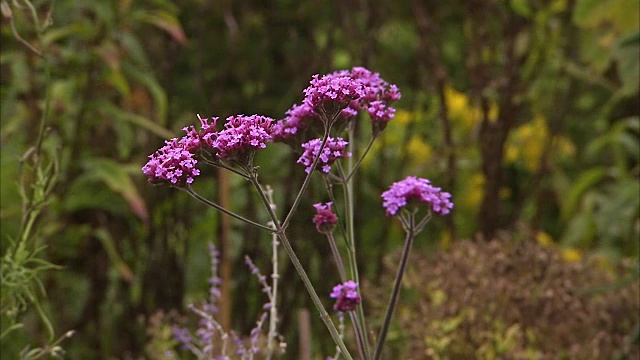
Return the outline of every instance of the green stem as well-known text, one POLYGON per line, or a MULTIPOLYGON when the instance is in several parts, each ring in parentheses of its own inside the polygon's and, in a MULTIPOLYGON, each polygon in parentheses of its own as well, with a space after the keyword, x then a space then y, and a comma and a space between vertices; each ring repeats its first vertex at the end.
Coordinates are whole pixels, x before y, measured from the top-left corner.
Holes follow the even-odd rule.
POLYGON ((246 223, 259 228, 267 231, 271 233, 277 232, 273 228, 266 226, 245 218, 231 211, 226 209, 219 205, 203 197, 194 191, 190 185, 187 185, 185 188, 181 187, 179 188, 189 193, 193 197, 198 200, 226 214, 246 223))
POLYGON ((332 233, 327 233, 326 236, 330 246, 340 276, 343 283, 347 281, 344 264, 343 263, 339 251, 337 247, 336 241, 332 233))
POLYGON ((282 228, 285 229, 288 227, 290 221, 298 206, 300 201, 310 182, 312 174, 313 174, 320 159, 320 157, 328 139, 331 126, 330 124, 325 126, 322 143, 318 152, 318 156, 315 158, 310 170, 307 174, 299 191, 290 210, 282 224, 282 228))
POLYGON ((346 359, 353 360, 340 335, 323 305, 302 265, 294 251, 285 233, 285 228, 278 221, 276 215, 269 202, 260 184, 257 179, 257 175, 253 172, 250 172, 250 179, 259 194, 264 206, 267 210, 271 219, 277 230, 277 234, 280 240, 295 268, 302 280, 316 307, 320 313, 320 317, 325 324, 337 346, 340 348, 346 359))
POLYGON ((415 214, 410 212, 409 217, 406 221, 408 225, 405 243, 399 267, 396 276, 393 289, 389 301, 382 328, 378 337, 373 359, 374 360, 379 360, 381 356, 383 346, 387 335, 391 320, 397 301, 402 280, 415 234, 414 230, 415 220, 415 214))
MULTIPOLYGON (((351 168, 349 173, 346 178, 346 181, 349 182, 352 177, 361 164, 363 160, 371 149, 373 144, 377 137, 377 134, 376 136, 372 136, 367 146, 367 147, 362 155, 358 160, 356 164, 351 168)), ((351 138, 350 141, 351 143, 351 138)))

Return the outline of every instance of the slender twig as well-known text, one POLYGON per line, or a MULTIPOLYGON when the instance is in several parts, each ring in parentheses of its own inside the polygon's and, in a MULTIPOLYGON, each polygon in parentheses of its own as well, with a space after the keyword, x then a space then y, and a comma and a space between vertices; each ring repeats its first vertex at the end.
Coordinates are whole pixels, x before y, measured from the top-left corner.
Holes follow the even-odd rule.
MULTIPOLYGON (((370 140, 364 152, 350 171, 346 178, 346 181, 350 181, 350 180, 360 166, 363 160, 371 149, 373 144, 375 141, 377 137, 377 135, 373 135, 370 140)), ((350 138, 350 142, 352 141, 350 138)))
POLYGON ((414 225, 415 221, 415 214, 410 212, 409 219, 404 220, 408 223, 408 227, 403 251, 398 270, 396 276, 393 289, 389 301, 383 324, 378 337, 373 359, 374 360, 379 360, 381 356, 383 346, 386 338, 390 323, 397 301, 402 280, 415 234, 415 229, 414 225))
POLYGON ((282 228, 286 229, 292 217, 295 212, 304 193, 310 182, 313 173, 318 163, 319 163, 320 157, 325 146, 329 136, 330 126, 326 125, 324 131, 323 138, 318 154, 314 160, 310 170, 307 174, 299 191, 290 210, 282 224, 282 228))
MULTIPOLYGON (((278 249, 279 243, 277 234, 273 233, 272 236, 272 279, 270 299, 271 305, 270 309, 269 330, 267 340, 267 360, 271 359, 273 355, 275 338, 277 333, 276 328, 278 319, 276 302, 277 298, 278 282, 279 278, 278 263, 278 249)), ((268 185, 266 191, 266 196, 269 202, 270 207, 275 210, 275 203, 273 200, 273 191, 268 185)), ((270 222, 270 225, 275 231, 276 227, 274 222, 270 222)))
POLYGON ((328 241, 335 261, 341 280, 343 283, 347 281, 344 265, 337 246, 336 241, 332 233, 327 233, 326 236, 328 241))
POLYGON ((215 167, 219 167, 230 171, 248 180, 249 176, 245 173, 236 169, 233 167, 225 164, 221 161, 214 161, 203 156, 202 161, 210 165, 215 167))
POLYGON ((226 209, 215 203, 203 197, 194 191, 190 185, 185 186, 187 187, 179 187, 180 189, 185 191, 193 197, 198 200, 224 213, 248 224, 252 225, 261 229, 266 230, 272 233, 276 232, 273 228, 266 226, 245 218, 231 211, 226 209))
POLYGON ((276 232, 280 240, 295 268, 301 278, 317 309, 320 313, 320 319, 324 322, 334 341, 348 360, 353 360, 340 335, 323 305, 302 265, 294 251, 285 233, 285 229, 278 221, 276 215, 267 198, 262 187, 258 181, 257 176, 254 172, 249 172, 251 181, 258 193, 271 219, 277 230, 276 232))

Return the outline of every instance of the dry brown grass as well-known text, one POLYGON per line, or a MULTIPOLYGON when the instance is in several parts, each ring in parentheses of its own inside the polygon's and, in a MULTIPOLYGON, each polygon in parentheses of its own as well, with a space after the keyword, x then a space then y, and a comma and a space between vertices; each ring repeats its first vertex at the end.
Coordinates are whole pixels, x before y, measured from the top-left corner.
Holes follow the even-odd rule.
MULTIPOLYGON (((629 269, 605 270, 595 258, 574 262, 564 261, 556 249, 540 245, 533 241, 518 242, 494 240, 490 242, 459 241, 450 250, 431 255, 414 252, 404 280, 399 307, 395 314, 395 323, 390 332, 390 351, 385 358, 420 359, 613 359, 621 355, 628 359, 640 359, 639 344, 628 345, 629 334, 638 323, 640 304, 640 288, 637 279, 624 287, 601 289, 620 281, 619 273, 629 274, 629 269)), ((386 301, 387 288, 372 291, 367 297, 380 316, 386 301)), ((387 258, 388 277, 381 283, 391 284, 397 263, 398 253, 387 258)))

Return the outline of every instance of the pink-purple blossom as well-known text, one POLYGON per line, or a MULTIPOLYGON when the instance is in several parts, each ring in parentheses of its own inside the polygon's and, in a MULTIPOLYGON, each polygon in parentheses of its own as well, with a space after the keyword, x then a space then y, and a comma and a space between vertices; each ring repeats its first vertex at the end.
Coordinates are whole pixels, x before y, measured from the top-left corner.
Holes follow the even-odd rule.
POLYGON ((336 299, 336 303, 335 303, 334 307, 335 311, 346 312, 355 310, 356 306, 361 303, 361 298, 357 290, 358 284, 352 280, 349 280, 341 284, 334 286, 330 297, 336 299))
POLYGON ((218 158, 245 162, 252 156, 257 149, 261 149, 266 147, 266 143, 272 141, 271 130, 273 119, 264 116, 256 115, 247 116, 243 115, 227 117, 224 129, 217 133, 216 137, 212 140, 211 145, 217 152, 218 158))
POLYGON ((346 107, 351 101, 356 100, 364 96, 364 89, 362 83, 354 80, 351 76, 344 74, 333 73, 321 76, 314 75, 308 87, 304 90, 305 97, 304 103, 318 113, 331 113, 326 109, 338 109, 346 107))
POLYGON ((336 214, 332 210, 332 202, 328 202, 324 204, 318 203, 313 205, 317 212, 313 218, 313 222, 315 225, 318 232, 323 233, 331 233, 334 229, 337 223, 337 218, 336 214))
POLYGON ((307 173, 311 172, 312 166, 316 157, 320 156, 317 169, 326 174, 330 172, 331 166, 337 159, 350 157, 351 153, 347 151, 348 142, 339 137, 336 138, 328 137, 325 146, 320 154, 320 150, 322 143, 322 139, 313 139, 301 145, 303 146, 304 152, 298 160, 297 162, 307 167, 305 170, 307 173))
POLYGON ((186 184, 191 184, 200 173, 196 166, 198 162, 193 152, 187 150, 191 146, 195 146, 196 138, 187 135, 181 139, 176 138, 165 141, 165 145, 153 154, 149 156, 150 160, 143 166, 142 171, 147 176, 150 183, 167 183, 178 186, 183 186, 186 184))
POLYGON ((440 215, 444 215, 448 214, 454 205, 451 200, 451 194, 443 191, 439 188, 433 186, 429 180, 412 176, 406 177, 406 179, 393 183, 388 190, 382 193, 383 205, 388 216, 394 216, 402 208, 406 206, 412 201, 429 204, 433 212, 440 215))
POLYGON ((307 130, 313 125, 313 123, 319 121, 318 116, 308 104, 303 103, 299 105, 293 105, 291 109, 287 110, 285 118, 275 123, 272 129, 273 140, 277 142, 281 142, 293 145, 298 145, 307 140, 306 135, 307 130))

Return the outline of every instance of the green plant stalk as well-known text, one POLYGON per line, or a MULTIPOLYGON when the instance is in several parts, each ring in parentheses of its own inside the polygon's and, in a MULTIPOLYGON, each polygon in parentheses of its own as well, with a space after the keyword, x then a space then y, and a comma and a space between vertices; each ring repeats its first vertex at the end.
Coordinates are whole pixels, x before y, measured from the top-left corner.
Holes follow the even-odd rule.
POLYGON ((336 266, 340 275, 341 280, 343 283, 347 281, 345 269, 344 265, 337 246, 335 238, 331 232, 325 234, 329 243, 336 266))
POLYGON ((349 352, 339 334, 329 315, 323 305, 302 265, 294 251, 285 233, 285 228, 279 224, 276 215, 271 207, 269 202, 254 172, 249 172, 251 182, 256 189, 277 230, 277 234, 296 270, 301 278, 317 309, 320 313, 320 317, 325 324, 337 346, 338 346, 346 359, 353 360, 349 352))
POLYGON ((267 231, 271 233, 277 232, 274 229, 245 218, 231 211, 226 209, 219 205, 203 197, 193 190, 193 189, 189 184, 185 187, 180 187, 180 189, 185 191, 193 197, 207 205, 212 207, 226 214, 246 223, 259 228, 267 231))
MULTIPOLYGON (((277 322, 277 302, 279 273, 278 268, 278 247, 279 243, 277 234, 273 233, 272 236, 272 278, 270 302, 271 302, 269 322, 269 330, 267 340, 267 360, 270 360, 273 356, 277 322)), ((266 196, 267 196, 269 202, 270 208, 274 209, 275 205, 273 198, 273 190, 267 186, 266 196)), ((272 223, 273 228, 275 229, 275 223, 272 223)))
POLYGON ((310 182, 312 175, 315 170, 318 163, 320 159, 320 156, 325 146, 329 136, 331 128, 336 119, 340 112, 336 112, 330 119, 325 116, 324 129, 323 139, 320 147, 318 152, 318 156, 315 158, 310 171, 308 172, 298 193, 295 199, 293 204, 281 226, 286 230, 293 215, 298 206, 300 201, 310 182))
MULTIPOLYGON (((348 165, 347 172, 348 176, 346 178, 340 167, 340 175, 343 180, 343 185, 345 196, 346 221, 347 225, 349 263, 352 273, 353 280, 360 285, 355 244, 354 215, 354 192, 353 175, 355 171, 372 146, 375 137, 372 138, 368 145, 366 150, 360 158, 355 166, 353 162, 353 157, 348 158, 347 165, 348 165)), ((366 330, 367 329, 362 302, 356 306, 356 320, 357 328, 363 340, 365 359, 370 358, 370 346, 366 330)), ((355 155, 355 122, 348 127, 349 147, 351 153, 355 155)))
POLYGON ((374 354, 373 360, 379 360, 381 355, 383 346, 389 329, 390 323, 397 301, 402 280, 415 234, 415 214, 410 212, 408 222, 402 221, 405 228, 406 234, 405 242, 399 267, 396 276, 393 289, 389 301, 383 324, 378 337, 374 354))

